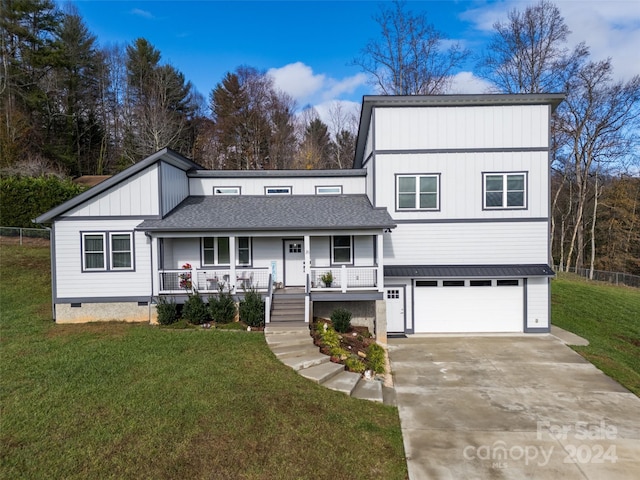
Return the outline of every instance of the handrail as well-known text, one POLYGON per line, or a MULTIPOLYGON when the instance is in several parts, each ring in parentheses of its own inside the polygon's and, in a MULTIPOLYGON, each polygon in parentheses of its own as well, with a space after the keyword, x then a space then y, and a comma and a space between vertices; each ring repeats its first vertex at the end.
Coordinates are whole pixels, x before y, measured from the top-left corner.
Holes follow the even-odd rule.
POLYGON ((270 323, 270 319, 273 306, 273 288, 272 275, 270 272, 268 280, 268 288, 267 295, 265 299, 266 304, 265 307, 265 324, 270 323))

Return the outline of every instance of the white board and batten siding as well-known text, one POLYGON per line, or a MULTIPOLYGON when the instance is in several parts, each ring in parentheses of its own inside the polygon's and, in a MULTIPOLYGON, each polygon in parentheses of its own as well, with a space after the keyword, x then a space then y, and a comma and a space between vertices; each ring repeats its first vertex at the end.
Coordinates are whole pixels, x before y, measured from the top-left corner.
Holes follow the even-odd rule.
POLYGON ((185 199, 189 194, 189 180, 186 173, 182 170, 166 163, 160 162, 161 173, 162 203, 162 213, 165 214, 169 212, 185 199))
POLYGON ((548 153, 544 152, 503 152, 445 153, 411 153, 376 154, 376 207, 387 207, 394 219, 433 219, 437 220, 509 218, 543 218, 548 216, 549 206, 549 196, 548 153), (403 174, 433 174, 439 176, 439 211, 397 211, 396 189, 396 176, 403 174), (491 172, 524 172, 526 176, 526 208, 483 210, 484 180, 483 174, 491 172))
POLYGON ((129 216, 152 216, 159 215, 159 187, 158 174, 159 168, 158 164, 154 164, 110 188, 91 199, 63 214, 63 216, 78 217, 106 217, 129 216))
POLYGON ((263 176, 251 177, 238 176, 234 178, 221 177, 217 178, 189 178, 190 194, 194 196, 211 196, 215 187, 240 187, 240 195, 260 196, 265 195, 265 187, 291 187, 292 195, 316 195, 316 187, 323 186, 342 186, 342 194, 365 194, 365 176, 326 177, 322 176, 314 177, 297 177, 293 176, 276 178, 263 176))
POLYGON ((528 148, 548 147, 549 139, 548 121, 550 107, 546 105, 488 106, 430 107, 377 108, 375 112, 375 150, 468 149, 528 148))
POLYGON ((74 221, 70 219, 56 222, 55 229, 56 267, 55 271, 56 279, 56 298, 93 298, 126 297, 142 297, 151 295, 151 263, 149 239, 141 232, 134 232, 134 271, 104 271, 82 272, 82 245, 81 232, 132 232, 136 226, 140 223, 140 219, 118 220, 92 220, 74 221))

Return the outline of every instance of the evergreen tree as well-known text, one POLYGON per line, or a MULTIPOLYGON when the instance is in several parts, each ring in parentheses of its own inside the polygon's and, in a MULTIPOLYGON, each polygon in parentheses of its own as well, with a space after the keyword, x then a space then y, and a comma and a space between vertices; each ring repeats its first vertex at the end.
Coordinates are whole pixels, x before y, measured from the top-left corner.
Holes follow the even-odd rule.
POLYGON ((1 56, 0 71, 0 113, 3 120, 0 135, 0 151, 1 167, 11 165, 20 159, 38 156, 43 145, 43 134, 48 126, 46 122, 47 91, 44 80, 55 61, 56 54, 53 35, 61 16, 51 0, 0 0, 0 52, 1 56))

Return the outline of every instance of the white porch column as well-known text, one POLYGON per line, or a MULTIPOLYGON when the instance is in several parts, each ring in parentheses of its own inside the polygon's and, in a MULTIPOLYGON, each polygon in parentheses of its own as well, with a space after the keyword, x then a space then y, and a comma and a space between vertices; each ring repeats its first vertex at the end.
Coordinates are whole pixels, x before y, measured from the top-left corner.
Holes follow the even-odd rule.
MULTIPOLYGON (((305 234, 304 239, 304 271, 306 275, 310 275, 311 271, 310 245, 310 236, 305 234)), ((305 279, 305 286, 306 284, 306 277, 305 279)))
POLYGON ((379 293, 384 291, 384 261, 383 242, 384 236, 382 232, 377 235, 376 252, 377 260, 377 285, 379 293))
POLYGON ((229 289, 231 293, 235 293, 236 281, 236 236, 230 236, 229 239, 230 260, 229 285, 229 289))
POLYGON ((310 289, 311 260, 310 255, 310 236, 305 234, 304 239, 304 260, 305 282, 305 323, 309 323, 311 314, 310 289))
POLYGON ((151 295, 154 297, 159 294, 160 286, 160 282, 159 267, 162 263, 159 258, 160 254, 160 250, 159 245, 160 239, 147 234, 145 236, 146 241, 150 244, 151 260, 151 286, 152 284, 151 295))

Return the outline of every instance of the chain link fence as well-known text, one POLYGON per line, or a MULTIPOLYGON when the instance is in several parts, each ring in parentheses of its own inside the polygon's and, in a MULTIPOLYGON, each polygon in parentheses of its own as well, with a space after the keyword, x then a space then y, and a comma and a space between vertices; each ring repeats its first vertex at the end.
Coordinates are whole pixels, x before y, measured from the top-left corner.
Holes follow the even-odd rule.
POLYGON ((50 240, 50 230, 41 228, 32 228, 10 227, 0 227, 0 237, 17 240, 20 245, 22 245, 25 239, 41 239, 50 240))
MULTIPOLYGON (((617 285, 623 285, 633 287, 640 288, 640 276, 628 274, 627 273, 603 271, 599 270, 593 270, 593 280, 598 281, 606 282, 617 285)), ((590 280, 590 269, 570 267, 568 271, 590 280)), ((560 270, 559 266, 554 266, 554 270, 557 272, 566 270, 560 270)))

